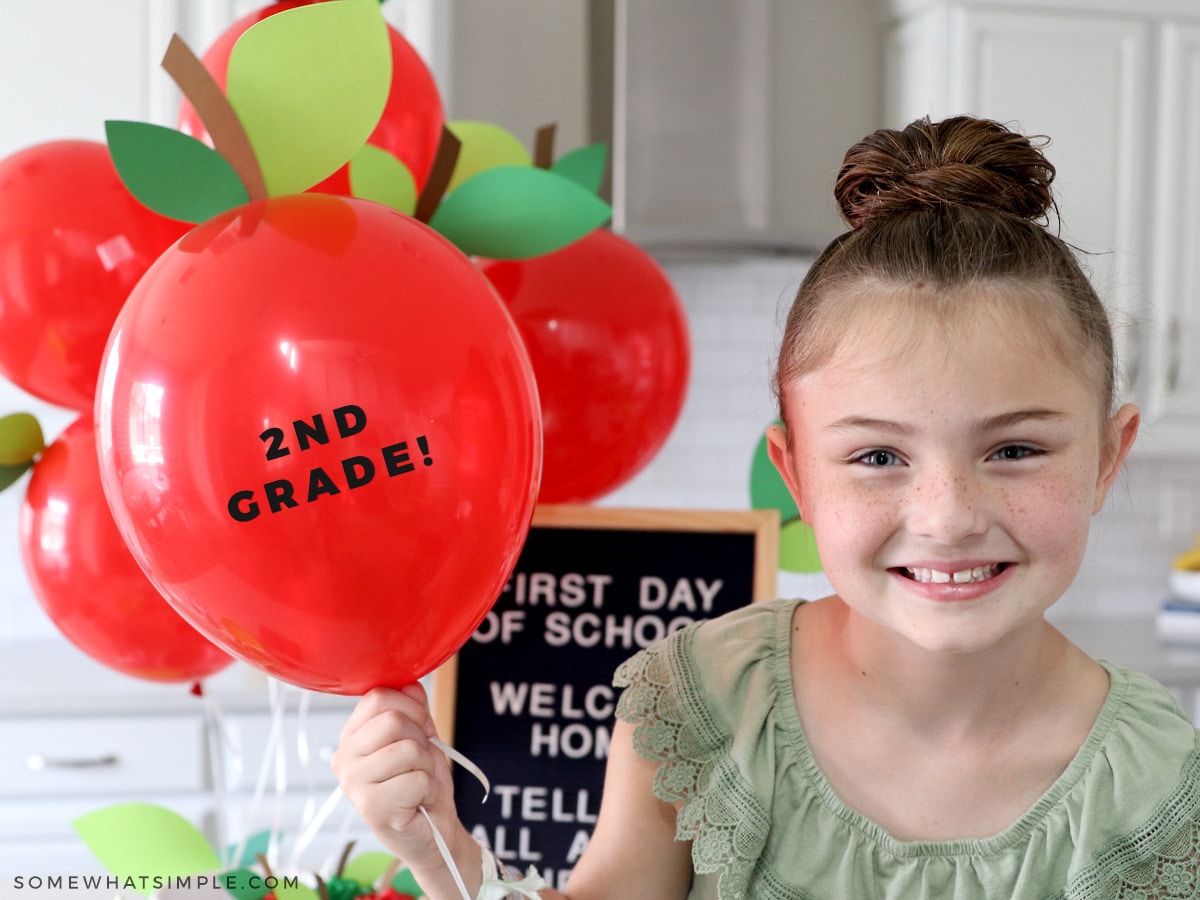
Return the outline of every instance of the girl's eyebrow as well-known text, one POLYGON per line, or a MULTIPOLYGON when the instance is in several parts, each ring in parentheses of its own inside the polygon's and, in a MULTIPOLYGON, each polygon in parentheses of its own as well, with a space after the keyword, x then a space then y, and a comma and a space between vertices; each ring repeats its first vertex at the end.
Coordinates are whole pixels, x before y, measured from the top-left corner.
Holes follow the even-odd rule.
MULTIPOLYGON (((1054 409, 1037 407, 1003 413, 980 420, 972 425, 972 432, 980 435, 1033 421, 1042 421, 1053 422, 1068 419, 1067 413, 1054 409)), ((879 431, 903 437, 911 437, 916 431, 915 427, 909 424, 893 420, 853 415, 840 418, 829 424, 826 430, 837 431, 845 431, 859 429, 879 431)))

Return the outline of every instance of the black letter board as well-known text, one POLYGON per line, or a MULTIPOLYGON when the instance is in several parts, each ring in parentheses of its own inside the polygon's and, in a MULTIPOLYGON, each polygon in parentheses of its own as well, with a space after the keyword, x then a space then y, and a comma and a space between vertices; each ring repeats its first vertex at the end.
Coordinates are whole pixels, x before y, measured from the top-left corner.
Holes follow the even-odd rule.
POLYGON ((434 706, 441 736, 482 769, 492 783, 491 797, 482 804, 483 788, 463 767, 454 767, 456 804, 464 824, 506 864, 523 872, 532 864, 559 890, 588 841, 599 807, 617 694, 610 681, 618 665, 641 648, 695 620, 712 617, 774 595, 779 521, 775 511, 732 512, 636 510, 575 506, 540 506, 512 577, 484 622, 454 659, 435 674, 434 706))

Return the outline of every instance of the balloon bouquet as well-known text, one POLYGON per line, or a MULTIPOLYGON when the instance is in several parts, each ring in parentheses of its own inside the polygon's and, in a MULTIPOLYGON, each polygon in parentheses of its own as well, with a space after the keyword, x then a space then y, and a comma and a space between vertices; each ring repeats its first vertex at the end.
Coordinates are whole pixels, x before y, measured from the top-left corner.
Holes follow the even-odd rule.
POLYGON ((79 420, 43 452, 37 434, 20 444, 11 475, 33 466, 22 517, 22 551, 39 599, 64 634, 92 656, 131 675, 161 680, 197 680, 238 658, 281 681, 311 690, 350 695, 418 680, 452 656, 484 618, 517 561, 537 502, 590 502, 630 479, 658 452, 682 408, 690 362, 685 317, 668 279, 644 251, 602 228, 611 210, 596 194, 605 163, 603 148, 586 147, 555 160, 542 142, 538 160, 520 156, 503 130, 478 122, 446 122, 429 72, 371 2, 279 2, 236 23, 201 60, 176 38, 162 63, 186 96, 178 130, 136 122, 107 122, 108 145, 39 147, 0 163, 0 245, 51 260, 75 279, 21 280, 28 297, 0 308, 27 310, 26 335, 0 315, 0 372, 38 396, 82 410, 79 420), (63 204, 45 204, 46 183, 79 177, 86 159, 96 203, 79 191, 63 204), (58 239, 69 211, 80 216, 69 241, 58 239))

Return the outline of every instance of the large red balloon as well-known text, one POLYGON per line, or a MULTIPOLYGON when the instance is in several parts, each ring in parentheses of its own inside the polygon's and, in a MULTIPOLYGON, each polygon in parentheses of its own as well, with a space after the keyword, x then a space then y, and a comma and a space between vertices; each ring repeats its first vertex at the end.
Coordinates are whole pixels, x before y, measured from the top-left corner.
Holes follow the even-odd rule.
POLYGON ((94 141, 66 140, 37 144, 0 160, 0 375, 26 391, 61 407, 90 411, 94 401, 98 371, 108 334, 124 301, 147 267, 190 226, 160 216, 143 207, 122 185, 105 145, 94 141))
POLYGON ((96 417, 103 484, 120 530, 151 579, 190 622, 229 652, 286 681, 311 689, 346 694, 411 683, 448 659, 479 625, 505 584, 529 528, 540 469, 541 439, 535 384, 519 334, 486 280, 461 252, 422 223, 370 201, 307 193, 250 203, 200 225, 153 266, 131 296, 114 328, 103 369, 96 417))
POLYGON ((647 252, 608 230, 598 230, 556 252, 524 260, 484 262, 481 268, 507 303, 528 349, 540 393, 545 441, 545 457, 540 503, 588 502, 609 493, 637 474, 660 450, 678 419, 686 394, 690 364, 690 346, 685 312, 667 276, 647 252))
POLYGON ((20 512, 20 547, 25 568, 40 604, 63 635, 92 658, 124 674, 150 681, 198 681, 228 666, 233 659, 200 634, 169 605, 142 572, 117 530, 101 487, 92 416, 88 413, 75 420, 44 452, 34 466, 20 512))
MULTIPOLYGON (((432 74, 417 52, 395 28, 388 26, 392 55, 392 72, 390 92, 383 114, 367 142, 402 160, 413 175, 418 191, 425 184, 436 156, 444 121, 442 101, 432 74)), ((323 0, 281 0, 237 20, 204 53, 202 61, 221 88, 225 89, 229 57, 238 38, 253 25, 273 14, 323 0)), ((181 131, 208 142, 207 131, 191 104, 185 98, 180 108, 178 122, 181 131)), ((312 190, 343 195, 350 195, 348 168, 344 166, 312 190)))

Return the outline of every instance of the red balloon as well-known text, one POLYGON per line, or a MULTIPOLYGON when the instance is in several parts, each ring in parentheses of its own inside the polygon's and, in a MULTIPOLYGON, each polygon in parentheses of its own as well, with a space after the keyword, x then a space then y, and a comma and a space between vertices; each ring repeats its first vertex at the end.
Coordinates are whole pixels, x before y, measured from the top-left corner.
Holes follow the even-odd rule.
MULTIPOLYGON (((392 75, 390 92, 383 114, 367 142, 386 151, 403 161, 412 174, 419 192, 427 179, 436 156, 444 121, 442 101, 432 74, 422 59, 399 31, 388 25, 392 54, 392 75)), ((202 61, 224 92, 229 58, 238 38, 253 25, 273 14, 323 0, 282 0, 243 17, 228 28, 203 55, 202 61)), ((180 131, 208 142, 207 130, 186 98, 181 104, 178 122, 180 131)), ((349 196, 351 191, 346 165, 311 190, 349 196)))
POLYGON ((0 374, 26 391, 59 406, 83 411, 92 409, 100 362, 111 326, 130 291, 152 262, 191 226, 159 216, 133 198, 121 182, 104 143, 69 139, 33 145, 0 161, 0 374))
POLYGON ((125 674, 147 680, 163 682, 198 681, 232 664, 232 658, 206 639, 174 611, 141 571, 117 529, 101 487, 92 414, 85 414, 73 422, 42 454, 33 469, 20 512, 20 546, 26 572, 42 607, 64 636, 93 659, 125 674))
POLYGON ((115 326, 103 367, 96 417, 103 484, 122 534, 151 579, 185 618, 230 653, 286 681, 309 689, 346 694, 411 683, 444 662, 469 638, 499 595, 516 561, 530 524, 540 467, 541 437, 534 380, 519 334, 486 280, 461 252, 426 225, 376 203, 322 194, 295 194, 247 204, 199 226, 152 267, 130 298, 115 326))
POLYGON ((685 312, 667 276, 647 253, 625 239, 606 230, 598 230, 556 252, 524 260, 485 262, 480 266, 509 307, 528 350, 540 393, 545 445, 540 503, 588 502, 609 493, 634 476, 658 453, 678 419, 686 393, 690 364, 690 347, 685 312))

